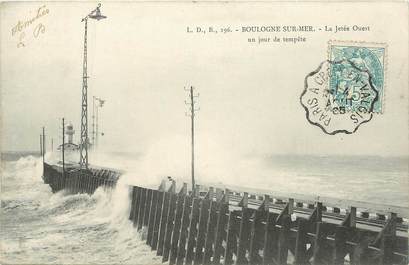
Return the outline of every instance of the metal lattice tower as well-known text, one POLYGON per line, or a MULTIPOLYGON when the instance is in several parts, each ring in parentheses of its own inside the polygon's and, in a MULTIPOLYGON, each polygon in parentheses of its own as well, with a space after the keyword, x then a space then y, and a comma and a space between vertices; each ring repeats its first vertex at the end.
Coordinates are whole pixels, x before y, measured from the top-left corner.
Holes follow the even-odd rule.
POLYGON ((88 103, 87 92, 88 88, 87 79, 88 79, 87 72, 87 27, 88 17, 84 18, 85 23, 84 42, 83 76, 82 94, 81 115, 81 124, 80 147, 80 169, 88 169, 88 145, 89 141, 88 136, 88 109, 87 111, 88 103))
POLYGON ((88 86, 87 79, 89 78, 87 72, 87 30, 88 18, 90 18, 98 20, 106 18, 106 16, 101 15, 100 8, 102 4, 98 4, 98 6, 92 11, 86 17, 82 19, 82 22, 85 22, 84 40, 83 69, 83 78, 82 93, 81 116, 81 124, 80 147, 80 169, 88 169, 88 149, 89 145, 88 130, 88 99, 87 94, 88 86))

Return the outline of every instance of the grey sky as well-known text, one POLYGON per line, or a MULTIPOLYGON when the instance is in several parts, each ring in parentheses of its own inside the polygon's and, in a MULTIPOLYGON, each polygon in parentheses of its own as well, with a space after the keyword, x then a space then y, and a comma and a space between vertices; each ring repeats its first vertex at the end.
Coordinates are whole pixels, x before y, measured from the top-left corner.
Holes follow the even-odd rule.
MULTIPOLYGON (((101 141, 107 149, 143 152, 155 146, 159 149, 187 149, 189 142, 189 125, 184 102, 186 94, 182 87, 192 85, 200 92, 199 104, 201 109, 197 116, 197 138, 199 154, 206 155, 222 149, 235 154, 267 153, 314 154, 408 155, 408 33, 401 25, 408 25, 408 11, 405 4, 367 3, 356 4, 336 3, 318 6, 318 3, 299 4, 295 7, 284 3, 271 4, 265 3, 212 3, 172 3, 104 3, 101 10, 109 19, 89 22, 89 98, 95 95, 108 100, 101 113, 104 136, 101 141), (327 42, 331 39, 388 43, 388 58, 385 103, 385 113, 377 115, 354 134, 329 136, 307 122, 304 111, 299 102, 306 74, 316 69, 327 57, 327 42), (249 44, 246 37, 270 34, 247 34, 239 33, 212 35, 186 34, 186 26, 230 26, 234 28, 244 25, 345 25, 370 25, 371 32, 353 32, 342 35, 322 32, 304 33, 308 40, 305 44, 249 44)), ((38 150, 40 129, 45 124, 48 135, 58 138, 59 118, 64 116, 73 123, 77 131, 75 137, 78 141, 79 130, 82 63, 83 25, 79 20, 95 7, 95 3, 46 3, 50 13, 37 21, 45 25, 45 32, 37 38, 29 37, 25 48, 16 48, 18 38, 10 33, 17 20, 31 17, 42 4, 36 3, 8 3, 1 6, 1 88, 2 120, 1 137, 3 150, 38 150)), ((25 30, 31 36, 34 25, 25 30)), ((285 34, 296 37, 301 34, 285 34)))

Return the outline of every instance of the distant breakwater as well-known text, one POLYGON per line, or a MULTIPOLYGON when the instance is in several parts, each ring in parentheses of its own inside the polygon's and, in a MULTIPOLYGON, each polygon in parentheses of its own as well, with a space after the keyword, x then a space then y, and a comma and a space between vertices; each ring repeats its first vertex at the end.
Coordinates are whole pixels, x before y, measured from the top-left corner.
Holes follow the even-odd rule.
POLYGON ((63 171, 62 166, 55 166, 44 163, 43 178, 44 183, 49 184, 53 193, 57 192, 61 190, 65 190, 70 193, 84 193, 93 194, 98 187, 104 187, 104 189, 113 189, 120 175, 120 172, 114 170, 101 168, 91 168, 87 171, 81 171, 75 167, 68 167, 63 171))
MULTIPOLYGON (((185 183, 176 191, 176 181, 163 181, 157 190, 139 186, 131 186, 131 208, 129 218, 136 229, 145 231, 147 243, 156 254, 162 256, 162 261, 173 265, 226 264, 294 264, 299 265, 312 264, 316 265, 345 264, 408 264, 408 209, 403 207, 384 206, 367 203, 289 194, 285 195, 257 190, 204 186, 197 185, 194 191, 188 189, 185 183)), ((44 164, 44 180, 50 184, 54 192, 63 189, 78 193, 93 193, 98 186, 113 189, 119 176, 118 172, 106 170, 103 176, 101 169, 91 171, 91 175, 78 173, 66 176, 62 185, 62 173, 57 167, 44 164)))

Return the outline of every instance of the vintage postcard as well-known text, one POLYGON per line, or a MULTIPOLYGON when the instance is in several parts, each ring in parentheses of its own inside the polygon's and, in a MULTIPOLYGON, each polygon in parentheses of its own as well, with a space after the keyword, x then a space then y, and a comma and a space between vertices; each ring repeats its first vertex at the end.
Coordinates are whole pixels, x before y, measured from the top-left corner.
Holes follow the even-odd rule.
POLYGON ((7 1, 0 3, 0 135, 1 167, 0 264, 74 264, 273 265, 408 264, 409 186, 409 10, 407 1, 324 1, 95 1, 27 2, 7 1))

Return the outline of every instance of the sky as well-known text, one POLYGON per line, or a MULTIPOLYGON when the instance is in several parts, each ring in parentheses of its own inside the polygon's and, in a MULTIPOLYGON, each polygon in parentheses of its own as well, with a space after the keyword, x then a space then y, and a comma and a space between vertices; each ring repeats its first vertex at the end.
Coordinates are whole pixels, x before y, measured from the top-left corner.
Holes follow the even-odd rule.
MULTIPOLYGON (((196 117, 196 141, 198 154, 203 156, 223 153, 227 156, 261 154, 403 156, 409 155, 408 56, 408 9, 401 3, 299 3, 295 6, 289 3, 193 3, 171 2, 152 3, 106 2, 101 9, 108 19, 88 22, 89 122, 91 126, 91 97, 97 96, 107 100, 100 112, 100 127, 104 134, 100 139, 101 150, 143 153, 151 149, 162 150, 171 156, 173 151, 188 154, 190 139, 190 120, 184 114, 188 109, 184 103, 188 93, 183 88, 193 85, 200 96, 197 101, 200 109, 196 117), (299 99, 304 87, 305 76, 327 58, 328 43, 331 39, 386 43, 388 47, 384 105, 384 113, 375 115, 369 123, 362 125, 355 134, 327 135, 307 121, 299 99), (370 32, 333 33, 329 32, 290 33, 285 36, 304 36, 309 40, 302 44, 248 44, 247 37, 271 36, 275 34, 250 34, 233 32, 229 34, 188 34, 186 27, 228 27, 240 29, 244 25, 346 25, 370 25, 370 32)), ((53 138, 55 143, 61 142, 61 117, 72 123, 76 129, 75 142, 79 142, 79 130, 82 78, 82 61, 84 25, 80 19, 95 7, 95 3, 55 3, 3 3, 1 9, 1 151, 38 150, 42 125, 46 127, 47 143, 53 138), (34 17, 42 4, 50 11, 25 29, 25 46, 18 48, 19 34, 12 35, 12 29, 19 21, 34 17), (33 31, 40 22, 44 27, 44 31, 34 38, 33 31)))

